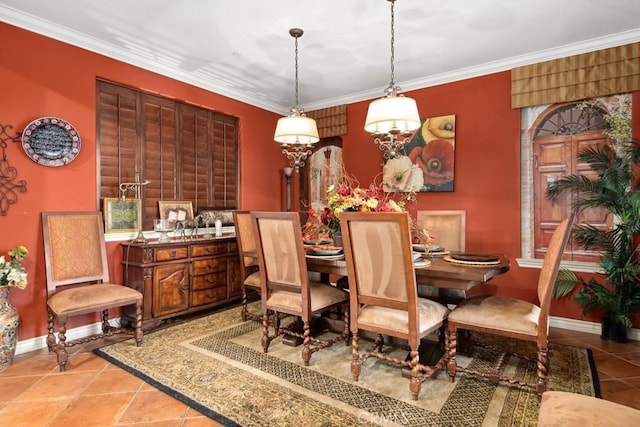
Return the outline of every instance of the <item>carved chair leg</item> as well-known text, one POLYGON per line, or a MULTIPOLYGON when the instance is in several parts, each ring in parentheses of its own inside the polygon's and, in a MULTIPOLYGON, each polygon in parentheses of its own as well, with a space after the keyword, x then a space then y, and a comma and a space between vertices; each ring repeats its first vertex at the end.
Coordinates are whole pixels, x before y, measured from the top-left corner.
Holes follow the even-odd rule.
POLYGON ((143 336, 142 321, 143 317, 142 306, 142 302, 138 302, 135 309, 136 311, 135 332, 134 333, 135 340, 138 347, 142 345, 143 341, 143 336))
POLYGON ((241 316, 242 322, 247 321, 248 317, 247 301, 247 297, 244 285, 242 287, 242 301, 241 316))
POLYGON ((420 391, 422 382, 419 377, 418 356, 418 351, 417 347, 415 348, 411 348, 410 354, 411 360, 411 376, 409 386, 413 401, 414 400, 418 400, 418 396, 420 391))
POLYGON ((359 354, 359 335, 356 331, 352 336, 352 357, 351 368, 352 376, 354 381, 358 381, 359 377, 360 369, 361 364, 359 354))
POLYGON ((447 340, 447 369, 449 377, 450 382, 454 382, 456 374, 456 360, 457 338, 457 329, 455 325, 450 324, 447 328, 446 338, 447 340))
POLYGON ((344 328, 342 333, 342 337, 343 337, 345 342, 345 346, 347 346, 351 343, 349 343, 350 333, 349 314, 349 310, 347 309, 345 310, 344 311, 344 328))
POLYGON ((103 334, 107 334, 111 328, 111 327, 108 320, 109 318, 109 314, 108 309, 106 309, 102 311, 102 315, 101 316, 102 320, 101 325, 103 334))
POLYGON ((546 380, 548 369, 548 348, 538 349, 537 356, 537 379, 536 390, 539 400, 546 389, 546 380))
POLYGON ((46 340, 49 353, 50 352, 54 351, 56 343, 56 339, 54 333, 54 316, 52 312, 49 309, 47 310, 48 314, 48 329, 47 340, 46 340))
POLYGON ((64 322, 60 322, 58 330, 58 341, 56 353, 60 372, 65 372, 68 359, 68 354, 66 348, 66 319, 64 322))
POLYGON ((309 366, 311 356, 311 352, 310 343, 311 342, 310 335, 310 326, 309 321, 304 320, 303 329, 303 338, 302 355, 302 359, 304 363, 304 366, 309 366))
MULTIPOLYGON (((262 340, 261 340, 264 353, 267 353, 270 341, 269 336, 269 328, 270 316, 267 310, 266 312, 263 312, 263 329, 262 340)), ((277 313, 275 313, 275 317, 278 317, 277 313)))

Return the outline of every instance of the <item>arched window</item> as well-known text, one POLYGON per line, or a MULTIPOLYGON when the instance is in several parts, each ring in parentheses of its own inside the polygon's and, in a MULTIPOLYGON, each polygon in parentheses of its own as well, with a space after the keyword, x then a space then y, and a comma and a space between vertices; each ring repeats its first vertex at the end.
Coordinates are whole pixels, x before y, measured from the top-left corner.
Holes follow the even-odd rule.
MULTIPOLYGON (((579 102, 539 106, 522 109, 521 143, 522 173, 522 259, 540 259, 544 257, 550 236, 562 219, 567 217, 571 208, 571 193, 552 201, 546 197, 546 189, 549 184, 564 176, 574 174, 588 176, 593 173, 587 165, 578 162, 577 153, 586 147, 610 143, 609 139, 603 132, 607 127, 604 117, 611 107, 620 103, 620 98, 629 95, 621 95, 603 98, 599 98, 594 102, 583 103, 579 102)), ((606 215, 606 211, 599 209, 590 209, 581 213, 576 219, 577 223, 587 223, 597 227, 610 228, 614 219, 606 215)), ((571 241, 566 248, 564 259, 568 261, 589 262, 599 262, 598 252, 584 250, 571 241)))

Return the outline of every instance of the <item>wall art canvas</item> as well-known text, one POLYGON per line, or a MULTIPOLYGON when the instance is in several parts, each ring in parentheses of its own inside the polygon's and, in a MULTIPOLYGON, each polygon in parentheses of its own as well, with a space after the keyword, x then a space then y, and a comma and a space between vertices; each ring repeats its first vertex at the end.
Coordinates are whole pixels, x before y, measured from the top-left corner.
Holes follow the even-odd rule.
POLYGON ((454 185, 455 130, 455 114, 424 119, 421 126, 410 140, 400 152, 400 157, 387 160, 383 167, 383 189, 388 192, 446 192, 453 191, 454 185))
POLYGON ((104 211, 105 233, 130 232, 135 232, 139 231, 140 220, 141 216, 141 205, 139 199, 104 198, 104 211))

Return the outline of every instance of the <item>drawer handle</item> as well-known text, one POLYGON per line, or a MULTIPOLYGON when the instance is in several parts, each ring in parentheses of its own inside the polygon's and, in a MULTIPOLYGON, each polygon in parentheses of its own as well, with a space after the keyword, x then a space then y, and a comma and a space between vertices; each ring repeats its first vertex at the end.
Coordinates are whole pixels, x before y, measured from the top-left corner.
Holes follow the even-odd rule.
POLYGON ((172 258, 177 256, 177 252, 175 250, 171 250, 169 253, 170 257, 172 257, 172 258))
POLYGON ((218 264, 207 264, 207 268, 211 270, 213 270, 217 268, 218 266, 218 264))
POLYGON ((213 284, 217 283, 217 280, 215 279, 205 278, 205 279, 208 283, 213 284))

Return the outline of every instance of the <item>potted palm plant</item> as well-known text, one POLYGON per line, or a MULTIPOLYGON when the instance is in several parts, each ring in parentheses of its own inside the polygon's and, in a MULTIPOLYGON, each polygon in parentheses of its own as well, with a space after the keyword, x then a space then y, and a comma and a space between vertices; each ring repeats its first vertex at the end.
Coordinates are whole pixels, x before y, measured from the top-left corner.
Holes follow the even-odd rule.
POLYGON ((640 224, 640 176, 640 144, 631 138, 630 109, 623 106, 604 115, 608 128, 605 132, 612 140, 612 145, 586 147, 577 154, 578 159, 589 167, 596 174, 593 179, 582 175, 569 175, 550 184, 545 193, 552 199, 566 192, 574 194, 571 204, 575 210, 580 211, 589 208, 604 208, 614 219, 612 229, 603 230, 588 224, 581 224, 575 227, 572 234, 575 241, 586 248, 600 251, 600 268, 603 274, 602 280, 591 278, 587 280, 566 269, 561 269, 554 291, 554 296, 561 297, 569 295, 579 288, 573 299, 582 307, 583 313, 602 313, 602 338, 611 341, 625 342, 627 329, 632 326, 630 315, 640 308, 640 259, 638 255, 640 224))

